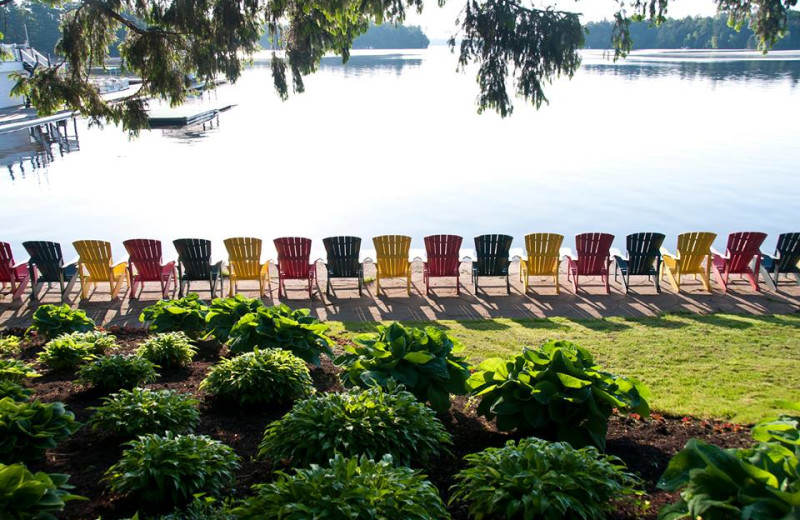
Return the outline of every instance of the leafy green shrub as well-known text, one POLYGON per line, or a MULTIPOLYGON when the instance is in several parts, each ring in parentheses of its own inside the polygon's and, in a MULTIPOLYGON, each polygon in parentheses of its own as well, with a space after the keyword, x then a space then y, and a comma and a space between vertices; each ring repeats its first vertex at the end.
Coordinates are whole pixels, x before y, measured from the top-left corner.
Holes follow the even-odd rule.
POLYGON ((57 520, 52 513, 64 510, 66 502, 85 498, 70 493, 71 486, 67 484, 69 476, 60 474, 49 474, 41 472, 34 474, 27 469, 23 464, 16 464, 8 465, 0 464, 0 518, 11 520, 57 520))
POLYGON ((64 304, 59 306, 47 304, 37 308, 33 315, 33 324, 29 327, 28 331, 32 330, 42 335, 47 339, 52 339, 62 334, 74 332, 86 332, 95 330, 95 323, 81 310, 72 310, 68 304, 64 304))
POLYGON ((13 357, 18 356, 21 352, 21 339, 16 336, 7 336, 3 337, 0 337, 0 357, 13 357))
POLYGON ((76 431, 81 425, 74 420, 74 415, 66 410, 63 403, 43 403, 39 401, 27 402, 16 402, 11 398, 0 399, 0 463, 8 463, 34 461, 41 458, 46 450, 54 448, 61 441, 76 431))
POLYGON ((259 520, 269 518, 288 520, 307 520, 313 518, 324 518, 328 520, 376 520, 391 519, 414 520, 446 520, 450 517, 435 487, 421 475, 408 468, 395 466, 389 456, 380 461, 373 461, 366 457, 356 458, 346 458, 337 453, 327 466, 312 465, 309 469, 296 469, 292 475, 279 471, 275 482, 253 486, 254 496, 246 498, 239 507, 232 511, 235 517, 241 520, 259 520))
POLYGON ((292 410, 283 417, 267 426, 264 437, 259 447, 259 456, 275 459, 291 459, 294 466, 305 466, 311 463, 321 463, 333 457, 334 453, 352 456, 365 455, 375 460, 387 454, 403 465, 428 464, 443 448, 453 442, 434 412, 409 393, 398 388, 388 391, 375 387, 364 391, 352 391, 345 393, 328 393, 296 403, 292 410))
POLYGON ((91 386, 102 391, 112 391, 120 389, 129 389, 154 380, 159 376, 154 369, 158 367, 148 360, 138 356, 112 355, 99 358, 80 367, 77 373, 79 383, 91 386))
POLYGON ((336 359, 335 364, 343 366, 342 380, 346 387, 359 386, 363 388, 376 384, 385 388, 390 379, 401 383, 422 402, 429 402, 434 410, 444 412, 450 409, 450 394, 461 395, 468 393, 465 384, 470 375, 469 366, 464 357, 456 355, 463 350, 463 346, 436 327, 406 328, 396 322, 388 326, 378 326, 378 335, 365 335, 356 339, 356 345, 345 346, 345 353, 336 359))
POLYGON ((0 359, 0 381, 8 381, 16 383, 20 383, 27 378, 31 378, 40 377, 40 376, 31 365, 16 359, 0 359))
POLYGON ((175 368, 190 365, 197 351, 190 342, 189 337, 182 332, 172 332, 170 333, 160 333, 145 341, 136 351, 138 355, 164 368, 175 368))
POLYGON ((192 431, 197 425, 199 421, 198 401, 187 394, 181 394, 171 390, 154 390, 135 388, 131 391, 123 390, 103 399, 103 405, 90 409, 95 412, 89 422, 93 429, 102 431, 114 436, 127 439, 150 433, 162 434, 166 432, 181 433, 192 431))
POLYGON ((26 388, 15 382, 4 380, 0 380, 0 399, 8 397, 18 402, 27 401, 32 392, 30 389, 26 388))
POLYGON ((128 443, 120 461, 109 469, 104 477, 114 492, 133 495, 146 504, 152 506, 182 505, 191 501, 194 495, 201 493, 218 496, 228 491, 229 486, 234 482, 234 473, 238 466, 238 458, 231 448, 206 436, 198 435, 174 435, 169 432, 162 436, 154 434, 144 435, 128 443))
POLYGON ((115 337, 104 332, 77 332, 69 334, 63 334, 49 341, 37 358, 53 370, 66 370, 75 368, 84 363, 97 358, 116 346, 115 337))
POLYGON ((776 442, 791 450, 794 450, 800 447, 800 417, 787 415, 782 415, 777 419, 769 421, 764 421, 754 426, 752 433, 753 439, 760 442, 776 442))
POLYGON ((494 358, 483 361, 467 383, 473 394, 482 397, 476 412, 490 420, 496 419, 497 428, 501 430, 519 429, 545 439, 565 441, 576 447, 592 445, 604 450, 606 440, 608 419, 614 409, 634 412, 644 416, 649 416, 649 390, 635 379, 617 376, 604 371, 595 364, 589 352, 575 344, 564 341, 549 341, 537 349, 525 348, 522 353, 507 360, 494 358))
POLYGON ((208 391, 212 395, 223 400, 237 402, 241 405, 252 405, 289 403, 312 394, 314 390, 308 368, 302 360, 290 352, 278 349, 269 349, 261 350, 257 348, 254 351, 221 361, 213 367, 208 375, 200 385, 200 389, 208 391))
POLYGON ((206 330, 220 342, 225 343, 228 341, 231 329, 245 315, 256 312, 259 308, 265 308, 264 302, 259 299, 250 299, 238 294, 233 297, 213 299, 206 317, 206 330))
POLYGON ((616 508, 613 500, 636 494, 641 481, 634 475, 625 471, 624 463, 617 458, 601 454, 595 447, 576 449, 565 443, 552 443, 536 438, 526 438, 518 442, 508 441, 505 447, 488 449, 465 457, 468 466, 457 474, 450 503, 467 502, 469 516, 477 520, 487 518, 503 518, 511 520, 561 518, 569 520, 602 520, 616 508))
POLYGON ((206 316, 210 308, 199 300, 198 294, 192 293, 185 297, 175 300, 161 300, 155 304, 145 308, 138 319, 142 322, 149 322, 149 330, 156 332, 182 332, 195 340, 204 334, 206 323, 206 316))

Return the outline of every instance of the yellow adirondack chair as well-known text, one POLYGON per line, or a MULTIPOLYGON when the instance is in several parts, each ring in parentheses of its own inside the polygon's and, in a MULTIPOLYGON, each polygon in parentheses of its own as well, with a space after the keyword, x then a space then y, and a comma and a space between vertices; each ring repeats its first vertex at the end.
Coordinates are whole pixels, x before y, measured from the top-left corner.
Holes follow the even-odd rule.
POLYGON ((411 237, 400 235, 385 235, 372 238, 377 255, 376 262, 377 267, 376 284, 376 293, 380 297, 380 283, 382 278, 406 278, 408 295, 410 295, 411 289, 411 264, 409 260, 409 254, 411 241, 411 237))
POLYGON ((710 277, 712 262, 711 246, 716 238, 716 234, 708 232, 691 232, 678 235, 677 254, 673 254, 663 247, 661 249, 664 267, 662 271, 662 280, 665 273, 675 290, 680 292, 680 281, 682 275, 694 275, 696 280, 699 275, 706 290, 711 292, 710 277), (705 259, 705 267, 702 265, 705 259))
POLYGON ((89 291, 92 285, 104 282, 109 283, 112 298, 117 298, 127 273, 127 262, 123 260, 113 265, 111 245, 109 242, 96 240, 80 240, 72 243, 79 256, 78 265, 78 271, 81 287, 81 296, 84 300, 89 297, 89 291))
POLYGON ((229 286, 229 296, 233 296, 237 290, 235 282, 245 280, 258 280, 261 298, 265 296, 265 284, 271 290, 271 283, 269 269, 271 262, 261 263, 262 240, 258 238, 244 237, 236 237, 223 240, 228 253, 230 277, 229 286))
POLYGON ((564 238, 561 234, 545 233, 533 233, 525 236, 527 256, 520 261, 520 278, 523 283, 524 292, 527 293, 530 276, 553 276, 557 295, 560 291, 558 275, 561 261, 560 249, 564 238))

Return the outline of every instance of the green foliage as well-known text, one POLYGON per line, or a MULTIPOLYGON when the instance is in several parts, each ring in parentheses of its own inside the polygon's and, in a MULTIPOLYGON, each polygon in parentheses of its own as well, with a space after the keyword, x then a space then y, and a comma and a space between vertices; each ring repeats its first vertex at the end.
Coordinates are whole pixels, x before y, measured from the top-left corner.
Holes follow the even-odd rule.
POLYGON ((234 473, 238 466, 238 458, 231 448, 206 436, 198 435, 175 435, 169 432, 162 436, 154 434, 144 435, 128 443, 120 461, 108 470, 104 478, 114 492, 133 495, 149 506, 179 506, 188 503, 197 493, 206 493, 212 496, 219 496, 229 491, 229 487, 234 481, 234 473))
POLYGON ((182 332, 193 339, 197 339, 205 332, 206 318, 209 308, 201 301, 196 293, 192 293, 178 300, 161 300, 155 304, 145 308, 138 319, 142 322, 149 322, 149 330, 156 332, 182 332))
POLYGON ((54 370, 63 370, 72 369, 86 362, 97 358, 116 346, 115 337, 104 332, 77 332, 69 334, 63 334, 48 342, 38 356, 38 360, 54 370))
POLYGON ((242 405, 255 405, 288 403, 311 395, 314 391, 308 367, 302 360, 290 352, 278 349, 269 349, 261 350, 257 348, 254 351, 221 361, 213 367, 209 374, 200 385, 200 390, 205 390, 215 397, 242 405))
POLYGON ((213 299, 206 317, 206 330, 217 339, 220 343, 226 343, 229 338, 231 330, 241 318, 250 313, 255 313, 258 309, 265 308, 264 303, 259 299, 250 299, 238 294, 233 297, 213 299))
POLYGON ((781 415, 779 418, 771 421, 764 421, 756 425, 753 429, 752 436, 756 441, 763 442, 776 442, 791 450, 796 450, 800 445, 800 416, 781 415))
POLYGON ((469 366, 464 357, 457 354, 463 351, 463 346, 440 329, 430 326, 423 328, 406 328, 396 322, 388 326, 378 326, 378 335, 366 335, 356 338, 356 345, 347 345, 344 349, 346 353, 336 358, 335 363, 344 367, 341 379, 347 388, 358 386, 365 388, 376 384, 385 388, 391 379, 403 385, 422 402, 429 402, 434 410, 445 413, 450 407, 450 395, 464 395, 467 391, 465 384, 470 375, 469 366))
POLYGON ((162 434, 168 431, 175 433, 184 433, 193 430, 199 422, 198 401, 187 394, 183 394, 170 390, 154 390, 135 388, 131 391, 123 390, 103 399, 103 405, 90 409, 95 412, 89 422, 93 429, 118 437, 128 439, 149 433, 162 434))
POLYGON ((0 518, 7 520, 56 520, 54 513, 64 510, 66 502, 74 500, 80 500, 85 498, 70 493, 71 486, 67 484, 69 476, 61 474, 49 474, 41 472, 32 473, 22 464, 0 465, 0 518))
POLYGON ((291 459, 293 466, 305 466, 311 463, 323 463, 336 453, 356 457, 362 455, 375 459, 387 454, 403 465, 427 465, 447 445, 452 443, 451 438, 433 412, 408 392, 398 389, 387 391, 376 387, 368 390, 343 393, 329 393, 298 402, 288 414, 267 426, 264 437, 259 447, 259 456, 276 460, 291 459))
POLYGON ((488 518, 505 518, 510 520, 562 518, 567 519, 602 520, 615 509, 614 500, 636 494, 641 482, 635 475, 625 472, 625 466, 619 459, 601 454, 593 447, 575 449, 566 443, 552 443, 536 438, 526 438, 518 442, 508 441, 505 447, 488 449, 465 457, 468 466, 457 474, 450 503, 467 502, 470 516, 477 520, 488 518))
POLYGON ((95 323, 81 310, 72 310, 69 305, 65 304, 59 306, 47 304, 37 308, 33 315, 33 324, 29 327, 28 331, 35 331, 43 336, 47 339, 51 339, 61 335, 76 332, 87 332, 95 330, 95 323))
POLYGON ((233 510, 234 516, 241 520, 259 520, 267 518, 279 518, 283 520, 307 520, 311 518, 324 518, 328 520, 378 520, 387 519, 420 520, 448 520, 450 516, 441 500, 435 487, 421 475, 408 468, 395 466, 390 456, 386 456, 380 461, 374 461, 365 456, 360 458, 346 458, 338 453, 326 466, 312 465, 308 468, 296 470, 291 474, 279 471, 276 482, 254 486, 255 495, 245 499, 239 507, 233 510))
POLYGON ((4 380, 0 380, 0 399, 8 397, 17 402, 27 401, 32 393, 30 389, 26 388, 15 382, 4 380))
POLYGON ((20 383, 27 378, 31 378, 40 377, 40 376, 31 365, 19 360, 13 359, 0 359, 0 381, 8 381, 18 383, 20 383))
POLYGON ((101 391, 112 391, 122 389, 130 389, 145 383, 154 381, 158 376, 155 370, 157 366, 148 360, 138 356, 112 355, 99 358, 80 367, 77 372, 78 380, 81 384, 89 385, 101 391))
POLYGON ((170 333, 160 333, 148 339, 136 350, 136 354, 164 368, 174 368, 186 366, 191 364, 193 358, 196 353, 196 349, 191 344, 188 336, 182 332, 172 332, 170 333))
POLYGON ((7 336, 3 337, 0 337, 0 357, 14 357, 19 355, 21 351, 21 339, 16 336, 7 336))
POLYGON ((576 447, 592 445, 604 450, 606 440, 608 419, 614 409, 634 412, 644 416, 649 416, 649 390, 635 379, 617 376, 604 371, 596 364, 588 351, 570 342, 550 340, 537 349, 525 348, 522 353, 507 360, 494 358, 483 361, 467 383, 473 394, 482 398, 476 412, 490 420, 496 419, 498 430, 511 430, 517 428, 547 439, 566 441, 576 447))
POLYGON ((61 441, 76 431, 81 425, 74 420, 74 415, 66 410, 63 403, 43 403, 39 401, 27 402, 16 402, 10 398, 2 398, 0 402, 0 463, 9 463, 35 461, 42 458, 45 450, 52 449, 61 441))

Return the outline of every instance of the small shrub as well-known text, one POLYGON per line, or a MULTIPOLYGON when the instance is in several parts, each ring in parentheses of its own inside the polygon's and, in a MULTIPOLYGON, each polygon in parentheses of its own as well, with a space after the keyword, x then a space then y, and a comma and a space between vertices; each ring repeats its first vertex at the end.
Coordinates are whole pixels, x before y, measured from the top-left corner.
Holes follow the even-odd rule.
POLYGON ((21 352, 21 341, 19 337, 15 336, 6 336, 4 337, 0 337, 0 357, 14 357, 18 356, 21 352))
POLYGON ((155 304, 145 308, 138 319, 142 322, 149 322, 149 330, 155 332, 182 332, 191 338, 197 339, 204 334, 206 323, 206 318, 209 308, 201 301, 196 293, 191 293, 185 297, 175 300, 161 300, 155 304))
POLYGON ((469 517, 479 520, 486 518, 503 518, 511 520, 561 518, 569 520, 602 520, 615 509, 614 500, 627 496, 639 494, 640 481, 635 475, 625 472, 625 465, 617 458, 601 454, 593 447, 575 449, 566 443, 552 443, 536 438, 529 438, 518 441, 508 441, 505 447, 488 449, 465 457, 468 466, 457 474, 450 503, 467 502, 469 517))
POLYGON ((293 466, 305 466, 312 463, 321 463, 333 457, 336 452, 350 457, 364 455, 376 460, 388 453, 402 465, 425 465, 451 443, 451 438, 433 412, 408 392, 398 389, 388 391, 375 387, 367 390, 325 394, 296 403, 292 410, 280 419, 269 424, 259 448, 259 456, 275 459, 291 459, 293 466))
POLYGON ((103 331, 96 331, 84 332, 76 332, 69 335, 78 342, 86 343, 90 345, 91 353, 99 356, 104 355, 117 348, 116 336, 103 331))
POLYGON ((76 431, 81 425, 74 420, 74 415, 66 410, 63 403, 43 403, 39 401, 27 402, 16 402, 11 398, 0 399, 0 463, 9 463, 35 461, 42 458, 45 451, 56 447, 58 443, 76 431))
POLYGON ((46 339, 52 339, 62 334, 74 332, 87 332, 95 330, 95 323, 81 310, 72 310, 69 305, 65 304, 59 306, 47 304, 37 308, 33 315, 33 324, 27 331, 35 331, 39 334, 43 335, 46 339))
POLYGON ((182 332, 172 332, 170 333, 161 333, 145 341, 136 351, 138 355, 164 368, 175 368, 190 365, 196 353, 196 349, 192 345, 188 337, 182 332))
POLYGON ((287 520, 307 520, 313 518, 324 518, 328 520, 381 520, 385 519, 420 520, 446 520, 450 517, 435 487, 421 475, 408 468, 395 466, 389 456, 377 462, 366 457, 356 458, 347 458, 337 454, 326 466, 313 465, 307 469, 300 469, 291 474, 279 471, 276 482, 254 486, 255 495, 245 499, 240 506, 232 511, 235 517, 241 520, 260 520, 268 518, 287 520))
POLYGON ((20 383, 27 378, 41 377, 30 364, 14 359, 0 359, 0 381, 8 381, 16 383, 20 383))
POLYGON ((174 435, 168 432, 163 436, 153 434, 140 436, 137 440, 126 443, 127 448, 123 453, 121 460, 107 471, 104 478, 114 492, 133 495, 149 506, 177 506, 187 504, 197 493, 205 493, 216 497, 228 492, 234 481, 234 473, 238 466, 238 458, 231 448, 206 436, 190 435, 174 435))
POLYGON ((81 341, 72 334, 65 334, 53 339, 48 342, 38 356, 39 361, 53 370, 64 370, 73 369, 82 364, 97 358, 91 343, 81 341))
POLYGON ((123 390, 103 399, 103 405, 90 409, 95 412, 89 422, 93 429, 101 431, 117 437, 128 439, 149 433, 162 434, 168 431, 179 433, 191 431, 196 427, 199 421, 198 401, 187 394, 181 394, 171 390, 154 390, 135 388, 131 391, 123 390))
POLYGON ((259 299, 250 299, 238 294, 233 297, 213 299, 206 317, 206 330, 220 342, 225 343, 228 341, 231 329, 245 315, 256 312, 259 308, 265 308, 264 302, 259 299))
POLYGON ((69 476, 60 474, 32 473, 22 464, 16 464, 8 465, 0 464, 0 518, 11 520, 55 520, 53 513, 63 511, 68 501, 85 499, 69 492, 73 487, 67 484, 69 476))
POLYGON ((4 380, 0 380, 0 399, 8 397, 15 401, 20 402, 27 401, 32 392, 30 389, 26 388, 15 382, 4 380))
POLYGON ((596 365, 588 351, 572 343, 564 341, 549 341, 537 349, 524 349, 522 353, 507 360, 496 358, 488 359, 481 363, 467 383, 473 394, 481 398, 476 412, 490 420, 495 420, 499 430, 519 429, 545 439, 569 442, 574 447, 595 446, 603 450, 605 446, 608 419, 614 409, 638 413, 642 416, 649 416, 649 390, 635 379, 617 376, 604 371, 596 365))
POLYGON ((221 361, 213 367, 208 375, 200 385, 201 389, 222 400, 236 402, 241 405, 284 404, 311 395, 314 391, 308 367, 302 360, 290 352, 278 349, 259 350, 257 347, 254 351, 221 361))
POLYGON ((346 387, 368 387, 376 384, 385 388, 390 379, 402 384, 422 402, 429 402, 435 411, 444 412, 450 409, 450 395, 463 395, 467 393, 466 382, 470 376, 469 365, 462 356, 456 355, 463 350, 463 346, 435 327, 415 328, 406 328, 396 322, 388 326, 378 326, 378 335, 365 335, 356 339, 356 345, 345 346, 345 353, 336 359, 335 364, 343 366, 342 380, 346 387))
POLYGON ((155 370, 156 366, 149 360, 136 356, 112 355, 99 358, 80 367, 77 372, 78 380, 81 384, 88 385, 102 391, 112 391, 122 389, 130 389, 145 383, 154 381, 158 376, 155 370))

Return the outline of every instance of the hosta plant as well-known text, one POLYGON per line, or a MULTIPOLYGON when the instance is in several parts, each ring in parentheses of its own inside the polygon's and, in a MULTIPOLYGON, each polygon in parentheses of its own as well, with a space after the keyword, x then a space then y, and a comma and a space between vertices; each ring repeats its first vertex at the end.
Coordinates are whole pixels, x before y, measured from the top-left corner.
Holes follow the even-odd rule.
POLYGON ((0 359, 0 381, 8 381, 18 383, 20 383, 28 378, 41 377, 32 366, 22 361, 14 359, 0 359))
POLYGON ((365 455, 375 460, 388 453, 401 465, 427 465, 437 455, 451 444, 451 438, 433 411, 404 390, 396 389, 385 391, 377 386, 367 390, 355 390, 343 393, 327 393, 298 402, 288 414, 268 425, 258 455, 275 460, 289 459, 294 466, 306 466, 311 463, 323 463, 337 453, 347 456, 365 455))
POLYGON ((174 368, 183 367, 191 364, 192 360, 196 353, 196 349, 192 345, 188 336, 182 332, 171 332, 167 333, 160 333, 148 339, 136 350, 136 354, 154 363, 163 368, 174 368))
POLYGON ((517 442, 509 440, 503 448, 489 448, 481 452, 465 456, 467 467, 457 474, 450 503, 466 503, 470 517, 479 520, 486 518, 502 518, 510 520, 536 519, 603 520, 615 509, 614 501, 624 497, 639 494, 640 480, 627 471, 621 460, 599 453, 595 447, 576 449, 565 443, 553 443, 536 438, 527 438, 517 442))
POLYGON ((138 319, 142 322, 148 322, 150 331, 157 332, 182 332, 191 338, 197 339, 204 335, 206 324, 206 316, 210 308, 202 302, 196 293, 191 293, 185 297, 175 300, 161 300, 155 304, 145 308, 138 319))
POLYGON ((30 389, 26 388, 15 382, 4 380, 0 380, 0 399, 7 397, 19 402, 28 400, 32 392, 30 389))
POLYGON ((392 380, 403 385, 422 402, 429 402, 434 410, 445 413, 450 407, 450 395, 464 395, 467 391, 465 384, 470 375, 469 366, 464 357, 459 355, 463 350, 463 346, 443 331, 434 327, 416 328, 406 328, 396 322, 388 326, 379 326, 377 335, 365 335, 356 339, 356 344, 345 346, 345 353, 335 360, 335 364, 343 366, 342 380, 346 387, 367 387, 375 385, 386 387, 392 380))
POLYGON ((63 370, 72 369, 84 363, 97 358, 116 346, 115 337, 104 332, 79 332, 61 335, 47 342, 44 348, 38 357, 39 361, 54 370, 63 370))
POLYGON ((163 434, 168 431, 175 433, 183 433, 191 431, 196 427, 199 421, 198 401, 187 394, 183 394, 170 390, 154 390, 135 388, 131 391, 122 390, 103 399, 103 405, 91 409, 94 413, 89 422, 93 429, 119 438, 130 439, 142 435, 152 433, 163 434))
POLYGON ((121 389, 130 389, 145 383, 154 381, 158 376, 155 365, 148 360, 138 356, 127 355, 112 355, 101 357, 82 366, 77 371, 78 381, 82 384, 91 386, 101 391, 113 391, 121 389))
POLYGON ((347 458, 337 453, 326 465, 312 465, 308 468, 295 470, 292 474, 278 471, 275 482, 253 486, 254 495, 245 499, 239 507, 233 510, 234 516, 241 520, 260 520, 268 518, 287 520, 307 520, 313 518, 324 518, 328 520, 382 520, 386 519, 419 520, 446 520, 450 517, 435 487, 420 474, 408 468, 395 465, 389 455, 378 462, 365 457, 347 458))
POLYGON ((69 476, 61 474, 49 474, 41 472, 32 473, 22 464, 0 465, 0 518, 7 520, 56 520, 54 513, 63 511, 67 502, 84 498, 70 493, 72 486, 67 484, 69 476))
POLYGON ((233 402, 243 405, 283 404, 310 396, 314 391, 308 367, 302 360, 288 351, 277 349, 256 349, 254 351, 221 361, 215 365, 201 384, 200 389, 223 401, 233 402))
POLYGON ((614 410, 634 412, 642 416, 649 416, 649 391, 636 379, 617 376, 604 371, 596 364, 588 351, 572 343, 564 341, 548 341, 542 347, 535 349, 525 348, 522 353, 508 359, 493 358, 483 361, 467 382, 473 394, 480 397, 477 413, 495 422, 499 430, 519 429, 527 433, 550 440, 567 441, 575 447, 592 445, 604 450, 606 440, 608 419, 614 410))
POLYGON ((45 451, 56 447, 58 443, 72 434, 81 426, 76 422, 72 413, 67 411, 62 402, 44 403, 39 401, 27 402, 17 402, 7 397, 0 400, 0 462, 6 463, 36 461, 42 458, 45 451))
POLYGON ((259 299, 250 299, 238 294, 233 297, 223 298, 217 298, 212 301, 206 316, 206 331, 222 343, 228 342, 230 332, 234 325, 245 315, 256 312, 259 308, 265 308, 264 302, 259 299))
POLYGON ((29 327, 28 331, 34 331, 48 339, 54 338, 62 334, 74 332, 87 332, 95 330, 95 322, 86 315, 84 311, 80 310, 73 310, 69 305, 65 304, 59 306, 47 304, 37 308, 33 315, 33 324, 29 327))
POLYGON ((8 336, 0 337, 0 357, 14 357, 19 355, 21 351, 21 340, 19 337, 11 335, 12 336, 8 336))
POLYGON ((202 493, 212 496, 220 496, 230 491, 238 464, 238 458, 230 447, 206 436, 198 435, 177 435, 167 433, 162 436, 154 434, 144 435, 128 443, 119 462, 109 468, 104 477, 114 492, 134 496, 147 506, 178 506, 186 504, 196 495, 202 493))

